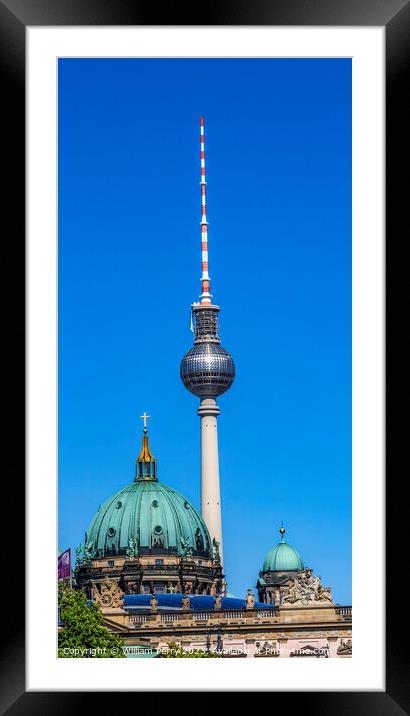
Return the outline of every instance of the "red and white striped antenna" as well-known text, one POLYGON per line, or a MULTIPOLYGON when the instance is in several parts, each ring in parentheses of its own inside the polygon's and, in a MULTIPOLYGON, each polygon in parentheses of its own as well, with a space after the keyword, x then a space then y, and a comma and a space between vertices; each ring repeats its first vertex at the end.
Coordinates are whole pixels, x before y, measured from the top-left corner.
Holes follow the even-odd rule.
POLYGON ((202 272, 201 281, 202 289, 200 297, 201 299, 201 304, 211 304, 210 281, 208 270, 208 236, 207 229, 208 225, 206 215, 206 185, 205 162, 205 146, 204 123, 204 117, 200 116, 200 151, 201 173, 201 204, 202 208, 201 223, 202 247, 202 272))

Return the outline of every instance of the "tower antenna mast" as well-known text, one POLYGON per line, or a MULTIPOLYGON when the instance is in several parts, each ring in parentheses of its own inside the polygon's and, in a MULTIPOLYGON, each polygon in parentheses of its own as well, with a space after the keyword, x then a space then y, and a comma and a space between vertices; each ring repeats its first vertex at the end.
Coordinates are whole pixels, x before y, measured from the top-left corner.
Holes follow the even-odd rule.
POLYGON ((201 176, 200 187, 201 185, 201 231, 202 253, 202 268, 201 285, 202 289, 200 297, 201 299, 201 304, 211 304, 210 283, 210 279, 208 269, 208 225, 206 211, 206 178, 205 155, 205 144, 204 117, 200 116, 200 154, 201 176))

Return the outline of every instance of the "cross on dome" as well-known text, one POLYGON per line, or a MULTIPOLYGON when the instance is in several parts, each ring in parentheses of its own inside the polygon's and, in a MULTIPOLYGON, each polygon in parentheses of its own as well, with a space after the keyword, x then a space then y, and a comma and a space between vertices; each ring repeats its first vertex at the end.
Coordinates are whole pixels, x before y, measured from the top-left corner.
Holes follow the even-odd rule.
POLYGON ((141 420, 142 418, 144 422, 144 432, 147 432, 147 419, 148 419, 152 416, 147 415, 146 411, 144 411, 143 415, 139 416, 141 420))

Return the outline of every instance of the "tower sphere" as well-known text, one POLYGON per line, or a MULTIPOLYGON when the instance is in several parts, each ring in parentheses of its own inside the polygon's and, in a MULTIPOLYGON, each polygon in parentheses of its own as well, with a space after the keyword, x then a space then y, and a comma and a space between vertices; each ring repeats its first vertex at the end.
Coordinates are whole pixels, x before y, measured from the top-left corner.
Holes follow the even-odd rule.
POLYGON ((186 352, 181 362, 180 373, 181 379, 185 387, 192 393, 201 398, 215 398, 227 391, 232 384, 235 376, 235 369, 231 354, 217 343, 204 342, 196 344, 186 352))

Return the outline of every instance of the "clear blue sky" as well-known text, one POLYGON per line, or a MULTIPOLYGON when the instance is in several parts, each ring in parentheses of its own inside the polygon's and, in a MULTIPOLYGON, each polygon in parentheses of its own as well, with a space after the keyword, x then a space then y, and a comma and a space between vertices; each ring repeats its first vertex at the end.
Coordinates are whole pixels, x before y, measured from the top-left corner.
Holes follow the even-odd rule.
POLYGON ((266 551, 277 542, 282 519, 288 540, 333 591, 336 602, 351 604, 351 61, 343 59, 171 59, 63 59, 59 65, 59 546, 73 548, 80 542, 95 511, 106 498, 133 479, 142 426, 138 417, 145 409, 150 415, 151 448, 158 459, 159 478, 200 506, 198 400, 184 389, 179 377, 180 358, 191 345, 190 306, 200 293, 199 115, 205 115, 210 266, 214 301, 220 305, 221 344, 233 354, 237 375, 232 389, 220 399, 219 435, 225 563, 229 590, 240 596, 255 582, 266 551))

